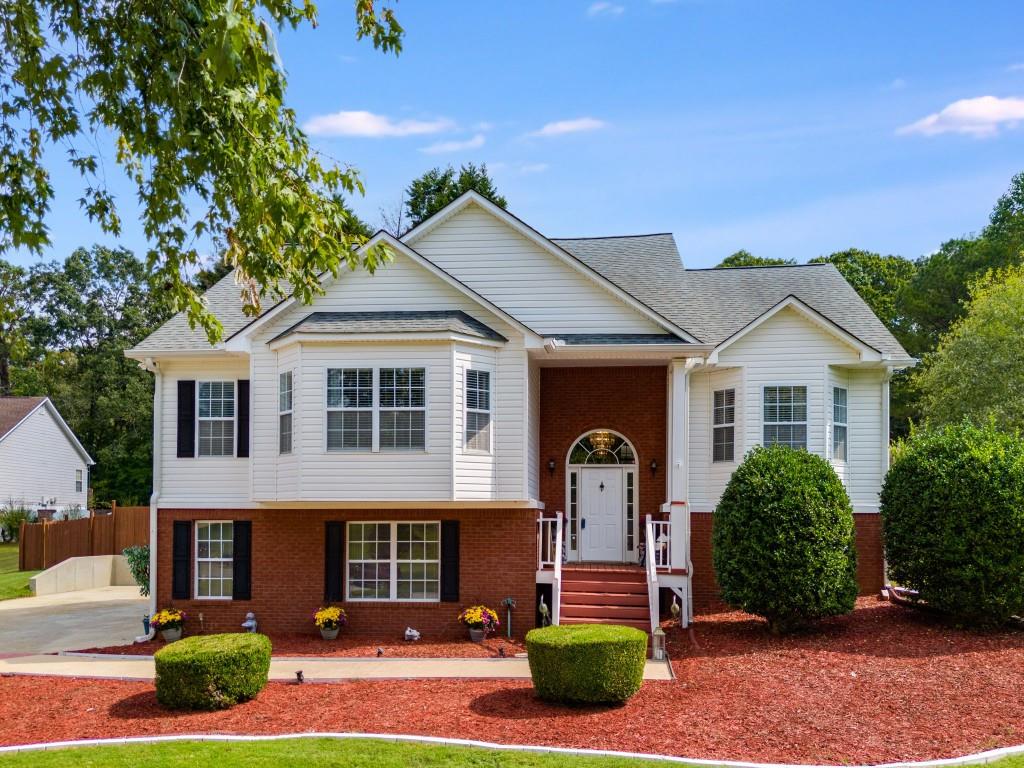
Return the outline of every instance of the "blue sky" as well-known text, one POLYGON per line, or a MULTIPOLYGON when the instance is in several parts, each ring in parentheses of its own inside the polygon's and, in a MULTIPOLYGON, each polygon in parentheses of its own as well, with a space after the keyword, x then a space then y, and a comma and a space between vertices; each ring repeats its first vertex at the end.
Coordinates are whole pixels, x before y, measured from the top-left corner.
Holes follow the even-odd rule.
MULTIPOLYGON (((320 27, 281 34, 280 51, 289 73, 289 99, 319 149, 362 170, 368 194, 353 201, 357 211, 376 227, 381 206, 392 206, 410 180, 434 165, 487 162, 512 211, 548 236, 587 236, 672 231, 688 267, 712 266, 738 248, 773 257, 808 258, 852 246, 915 258, 935 249, 943 240, 982 228, 993 203, 1024 165, 1024 11, 1019 2, 742 2, 738 0, 559 0, 483 3, 402 0, 396 9, 407 33, 403 52, 397 59, 354 41, 351 2, 321 2, 320 27)), ((59 195, 51 220, 54 244, 47 257, 60 258, 76 245, 110 241, 78 211, 75 178, 57 163, 52 166, 59 195)), ((143 251, 129 186, 115 181, 127 226, 121 243, 143 251)))

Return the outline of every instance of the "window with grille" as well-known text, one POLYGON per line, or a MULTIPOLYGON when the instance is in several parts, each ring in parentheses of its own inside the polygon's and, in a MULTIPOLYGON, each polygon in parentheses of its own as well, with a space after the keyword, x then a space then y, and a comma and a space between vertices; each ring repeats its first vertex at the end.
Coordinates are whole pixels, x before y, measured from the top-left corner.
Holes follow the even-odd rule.
POLYGON ((198 598, 230 599, 233 593, 233 523, 229 521, 214 521, 210 522, 197 522, 196 527, 196 589, 195 593, 198 598))
POLYGON ((763 397, 763 445, 785 445, 795 449, 807 449, 807 386, 769 386, 764 388, 763 397))
POLYGON ((381 450, 425 450, 426 385, 424 368, 382 368, 379 372, 379 445, 381 450))
POLYGON ((735 415, 735 389, 730 389, 714 391, 713 396, 713 462, 729 462, 734 461, 735 415))
POLYGON ((846 388, 833 387, 833 429, 832 452, 833 459, 846 462, 848 450, 848 393, 846 388))
POLYGON ((208 381, 199 383, 197 388, 198 414, 198 455, 202 457, 222 457, 234 455, 235 433, 235 385, 233 381, 208 381))
POLYGON ((373 415, 374 397, 372 368, 328 369, 326 398, 327 412, 327 451, 371 451, 373 446, 373 415))
POLYGON ((402 522, 348 523, 348 600, 361 600, 439 601, 440 597, 440 522, 402 522))
POLYGON ((466 416, 465 443, 466 449, 472 451, 489 452, 491 448, 491 374, 487 371, 467 369, 465 382, 466 416))
POLYGON ((289 371, 279 374, 279 453, 289 455, 292 451, 293 409, 293 373, 289 371))

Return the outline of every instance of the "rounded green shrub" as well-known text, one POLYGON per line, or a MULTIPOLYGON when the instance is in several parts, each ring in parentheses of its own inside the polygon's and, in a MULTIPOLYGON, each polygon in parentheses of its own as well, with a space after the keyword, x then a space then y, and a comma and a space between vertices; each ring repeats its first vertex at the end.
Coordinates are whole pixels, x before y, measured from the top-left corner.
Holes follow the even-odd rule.
POLYGON ((526 637, 528 659, 534 687, 539 697, 546 700, 567 703, 623 703, 641 688, 648 643, 647 633, 635 628, 615 625, 577 624, 553 626, 531 630, 526 637))
POLYGON ((827 460, 806 451, 771 445, 753 449, 733 474, 715 511, 713 525, 713 564, 723 599, 729 604, 766 619, 773 633, 789 632, 817 619, 852 611, 858 591, 856 576, 856 554, 852 506, 842 483, 827 460))
POLYGON ((156 652, 155 657, 157 699, 163 706, 174 709, 205 710, 223 709, 253 698, 264 688, 268 680, 272 646, 268 637, 259 634, 234 633, 228 634, 189 637, 172 643, 156 652))
POLYGON ((964 624, 997 625, 1016 615, 1024 615, 1024 443, 1019 436, 1001 432, 992 424, 978 427, 963 423, 932 432, 917 433, 898 446, 880 496, 884 546, 890 575, 895 583, 917 590, 923 602, 964 624))

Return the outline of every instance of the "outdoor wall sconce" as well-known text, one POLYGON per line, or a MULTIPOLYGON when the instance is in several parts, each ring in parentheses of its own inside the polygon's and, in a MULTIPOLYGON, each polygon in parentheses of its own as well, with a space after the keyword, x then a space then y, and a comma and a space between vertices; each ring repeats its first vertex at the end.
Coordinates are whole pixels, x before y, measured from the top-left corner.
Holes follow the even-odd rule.
POLYGON ((657 459, 652 459, 650 463, 650 468, 652 475, 656 475, 658 467, 657 459))
POLYGON ((553 475, 555 471, 556 467, 556 463, 554 459, 549 459, 547 466, 550 474, 553 475))

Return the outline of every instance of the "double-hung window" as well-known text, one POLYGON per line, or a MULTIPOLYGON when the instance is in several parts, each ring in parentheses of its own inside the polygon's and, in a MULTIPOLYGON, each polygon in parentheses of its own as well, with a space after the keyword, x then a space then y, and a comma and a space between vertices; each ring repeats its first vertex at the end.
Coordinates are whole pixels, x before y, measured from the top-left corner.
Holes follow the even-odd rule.
POLYGON ((713 397, 713 462, 730 462, 734 460, 735 390, 731 389, 715 391, 713 397))
POLYGON ((83 491, 84 479, 84 475, 83 470, 75 470, 75 490, 78 494, 83 491))
POLYGON ((468 451, 489 452, 491 448, 491 372, 475 369, 466 369, 465 388, 466 411, 465 446, 468 451))
POLYGON ((293 371, 279 373, 279 454, 288 454, 292 453, 293 435, 293 371))
POLYGON ((202 457, 229 457, 234 455, 235 405, 235 383, 231 381, 203 381, 198 383, 197 393, 198 407, 198 455, 202 457))
POLYGON ((196 586, 195 593, 198 598, 215 599, 231 599, 233 592, 233 523, 229 521, 211 521, 196 523, 196 586))
POLYGON ((379 600, 436 601, 440 599, 440 524, 436 522, 356 522, 348 524, 348 545, 347 592, 349 600, 379 600))
POLYGON ((374 405, 373 368, 344 368, 340 369, 328 369, 327 375, 327 450, 332 451, 370 451, 373 446, 373 427, 374 405))
POLYGON ((766 386, 763 391, 763 445, 784 445, 797 449, 807 449, 807 386, 766 386))
POLYGON ((832 447, 832 456, 835 461, 847 461, 848 445, 848 390, 840 387, 833 387, 833 424, 832 447))
POLYGON ((380 368, 379 375, 379 447, 383 450, 423 450, 425 446, 426 390, 425 368, 380 368))

